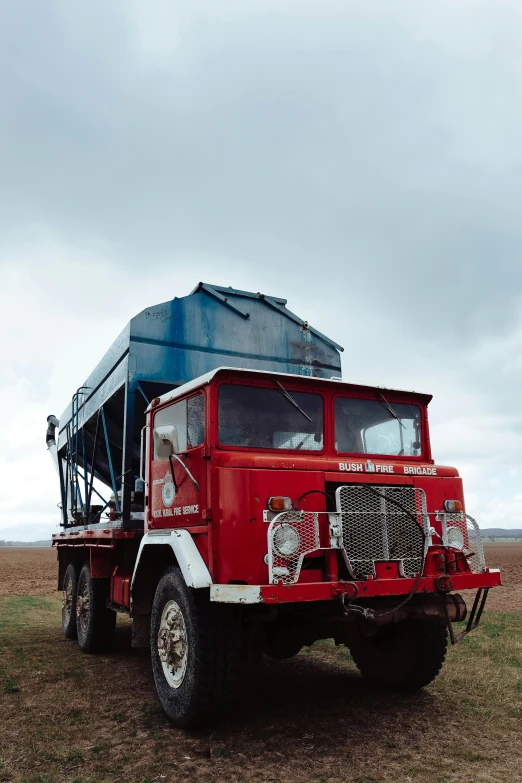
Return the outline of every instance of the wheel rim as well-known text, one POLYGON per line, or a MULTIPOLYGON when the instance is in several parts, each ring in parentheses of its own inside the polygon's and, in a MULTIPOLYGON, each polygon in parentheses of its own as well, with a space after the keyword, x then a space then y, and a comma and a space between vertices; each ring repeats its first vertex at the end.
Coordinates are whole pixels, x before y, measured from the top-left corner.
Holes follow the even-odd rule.
POLYGON ((76 612, 82 633, 87 633, 90 610, 90 600, 87 580, 82 580, 78 590, 77 602, 76 607, 76 612))
POLYGON ((63 616, 66 623, 68 623, 70 619, 73 607, 73 587, 71 578, 67 578, 64 585, 63 592, 63 602, 62 606, 63 612, 63 616))
POLYGON ((157 643, 159 657, 162 664, 163 671, 168 684, 173 688, 180 688, 186 672, 188 655, 188 642, 185 621, 180 606, 172 600, 166 603, 162 613, 157 643))

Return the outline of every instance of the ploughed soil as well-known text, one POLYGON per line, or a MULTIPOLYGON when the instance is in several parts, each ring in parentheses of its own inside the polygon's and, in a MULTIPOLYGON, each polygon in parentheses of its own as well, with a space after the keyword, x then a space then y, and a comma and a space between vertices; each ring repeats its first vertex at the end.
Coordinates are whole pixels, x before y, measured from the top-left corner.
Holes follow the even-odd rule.
POLYGON ((52 549, 0 548, 0 783, 174 783, 185 782, 292 783, 522 783, 522 543, 485 545, 488 565, 501 568, 506 586, 492 591, 487 611, 479 628, 449 652, 441 673, 431 685, 416 694, 388 694, 367 687, 345 648, 321 641, 289 661, 268 661, 242 672, 236 708, 230 718, 212 729, 189 733, 173 728, 164 715, 156 699, 148 651, 130 648, 130 622, 119 616, 114 649, 101 656, 83 655, 76 643, 63 638, 60 619, 61 596, 56 591, 56 554, 52 549))
POLYGON ((57 592, 57 551, 50 547, 0 547, 0 596, 15 595, 50 595, 57 592))
POLYGON ((522 541, 510 543, 485 542, 484 546, 487 566, 491 568, 500 568, 503 585, 490 591, 487 601, 487 609, 491 611, 510 612, 522 614, 522 541))
MULTIPOLYGON (((56 592, 57 572, 56 551, 51 548, 38 548, 0 547, 0 595, 51 595, 56 592)), ((489 567, 501 569, 503 586, 490 591, 487 606, 488 610, 522 613, 522 542, 505 543, 485 542, 486 561, 489 567)), ((469 602, 469 595, 465 598, 469 602)))

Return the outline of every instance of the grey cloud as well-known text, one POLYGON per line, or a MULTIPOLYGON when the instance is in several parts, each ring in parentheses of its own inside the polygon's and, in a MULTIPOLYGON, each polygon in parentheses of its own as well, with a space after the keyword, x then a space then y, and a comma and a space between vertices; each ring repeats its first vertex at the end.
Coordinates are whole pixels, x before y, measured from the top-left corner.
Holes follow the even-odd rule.
MULTIPOLYGON (((345 377, 433 392, 432 417, 437 459, 466 463, 479 505, 518 492, 518 475, 493 492, 486 484, 491 469, 506 477, 511 467, 522 464, 519 393, 522 376, 522 216, 521 212, 522 134, 522 10, 519 3, 398 0, 201 0, 71 3, 66 0, 8 0, 0 6, 0 200, 0 262, 14 342, 1 346, 6 356, 0 390, 11 410, 22 394, 27 412, 47 403, 56 410, 91 369, 83 357, 98 358, 136 310, 155 301, 186 294, 199 279, 287 296, 290 308, 345 346, 345 377), (9 288, 6 273, 15 266, 18 276, 9 288)), ((21 447, 13 425, 13 441, 3 461, 14 487, 21 447)))
POLYGON ((179 264, 198 255, 229 258, 232 264, 281 270, 281 263, 310 277, 327 268, 318 290, 340 304, 339 277, 351 283, 343 298, 355 306, 362 296, 390 316, 412 326, 422 317, 425 333, 441 332, 472 344, 489 332, 507 328, 515 319, 522 276, 519 178, 521 163, 517 134, 503 148, 501 161, 484 128, 491 126, 490 107, 506 111, 510 126, 521 130, 520 79, 506 67, 522 36, 522 24, 510 5, 496 5, 496 22, 488 39, 491 5, 470 6, 466 15, 458 4, 438 3, 454 48, 433 41, 411 3, 321 3, 283 4, 284 14, 269 2, 264 13, 240 13, 236 3, 220 3, 221 15, 206 4, 180 22, 174 11, 165 19, 179 48, 166 62, 140 50, 136 25, 127 4, 93 3, 82 8, 27 0, 23 17, 17 4, 2 8, 2 66, 9 88, 3 108, 3 237, 12 238, 34 224, 69 242, 104 250, 111 262, 133 267, 148 262, 179 264), (458 101, 473 108, 475 115, 459 126, 458 101), (462 24, 463 54, 455 46, 454 22, 462 24), (511 31, 506 52, 498 30, 511 31), (503 306, 491 308, 491 289, 503 306), (510 107, 494 102, 498 91, 510 107))

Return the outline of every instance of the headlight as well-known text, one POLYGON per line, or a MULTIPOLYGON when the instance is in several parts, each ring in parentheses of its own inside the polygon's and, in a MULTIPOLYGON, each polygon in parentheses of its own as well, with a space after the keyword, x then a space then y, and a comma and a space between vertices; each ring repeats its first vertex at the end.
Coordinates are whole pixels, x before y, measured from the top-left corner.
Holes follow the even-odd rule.
POLYGON ((273 535, 273 543, 275 551, 282 557, 289 558, 297 552, 300 546, 300 537, 298 531, 292 526, 288 524, 281 524, 276 529, 273 535))
POLYGON ((458 528, 451 526, 447 528, 447 537, 448 545, 455 548, 462 550, 464 549, 465 543, 464 536, 461 530, 458 528))

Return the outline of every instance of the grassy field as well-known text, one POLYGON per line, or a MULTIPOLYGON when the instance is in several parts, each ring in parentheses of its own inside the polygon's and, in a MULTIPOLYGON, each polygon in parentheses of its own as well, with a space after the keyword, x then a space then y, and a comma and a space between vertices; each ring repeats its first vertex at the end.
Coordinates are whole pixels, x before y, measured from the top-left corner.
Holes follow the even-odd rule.
POLYGON ((449 783, 455 781, 522 781, 522 617, 518 614, 488 613, 479 629, 449 653, 442 675, 428 689, 413 696, 384 695, 366 687, 346 651, 321 642, 293 659, 244 672, 236 712, 226 724, 213 731, 187 733, 174 729, 166 720, 155 698, 148 653, 130 649, 130 623, 119 620, 115 650, 108 656, 84 656, 75 643, 65 640, 60 629, 60 599, 56 596, 7 596, 0 598, 0 780, 34 783, 105 781, 112 783, 187 781, 307 781, 365 783, 449 783))
POLYGON ((56 553, 49 549, 0 551, 0 781, 36 783, 105 781, 112 783, 188 781, 264 781, 349 783, 444 783, 481 781, 522 782, 522 545, 486 545, 488 563, 501 568, 506 586, 493 592, 481 627, 450 652, 441 676, 429 687, 415 696, 386 695, 367 688, 346 651, 321 642, 288 662, 271 662, 243 673, 236 710, 230 721, 213 731, 187 733, 174 729, 165 718, 155 697, 148 652, 130 649, 130 622, 119 617, 115 648, 110 655, 88 657, 62 635, 60 625, 60 598, 56 593, 56 553))

